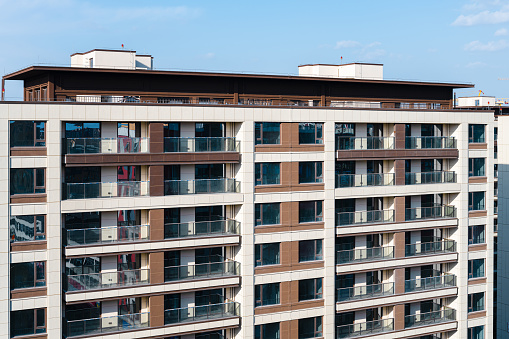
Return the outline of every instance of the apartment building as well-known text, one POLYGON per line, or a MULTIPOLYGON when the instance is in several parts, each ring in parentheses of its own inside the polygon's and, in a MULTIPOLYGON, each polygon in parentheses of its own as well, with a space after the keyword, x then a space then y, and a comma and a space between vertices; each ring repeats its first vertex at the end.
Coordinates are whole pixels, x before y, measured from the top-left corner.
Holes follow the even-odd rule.
POLYGON ((382 64, 300 65, 298 76, 162 71, 152 69, 151 56, 138 56, 135 52, 96 50, 71 56, 71 67, 33 66, 4 76, 2 81, 23 80, 24 102, 0 102, 0 134, 1 176, 0 309, 0 338, 257 338, 493 338, 493 328, 494 231, 494 173, 483 168, 494 168, 494 115, 453 108, 453 90, 473 85, 383 80, 382 64))

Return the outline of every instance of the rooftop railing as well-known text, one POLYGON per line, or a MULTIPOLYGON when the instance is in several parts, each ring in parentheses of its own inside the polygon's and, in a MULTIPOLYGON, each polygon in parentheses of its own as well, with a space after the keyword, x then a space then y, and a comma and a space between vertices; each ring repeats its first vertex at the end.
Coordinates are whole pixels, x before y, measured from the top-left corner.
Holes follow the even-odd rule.
POLYGON ((144 312, 142 313, 130 314, 106 317, 86 319, 79 320, 67 321, 67 337, 71 337, 88 335, 92 335, 111 332, 126 331, 142 328, 147 328, 150 326, 149 319, 149 312, 144 312))
POLYGON ((447 322, 456 320, 456 310, 444 306, 444 309, 436 311, 405 316, 405 328, 420 326, 434 325, 432 324, 447 322))
POLYGON ((336 213, 336 226, 344 226, 362 224, 377 223, 381 223, 394 222, 395 214, 395 210, 389 209, 391 210, 378 210, 366 211, 346 212, 342 212, 336 213))
POLYGON ((236 193, 240 192, 240 182, 230 178, 220 178, 218 179, 207 179, 185 180, 169 180, 165 181, 165 195, 176 195, 199 194, 224 193, 236 193))
POLYGON ((341 302, 345 301, 365 299, 370 298, 374 298, 394 294, 394 282, 386 283, 367 285, 359 286, 344 288, 337 288, 337 302, 341 302))
POLYGON ((436 136, 427 136, 417 137, 407 136, 405 142, 405 148, 408 149, 452 149, 457 148, 456 143, 456 139, 453 137, 444 136, 440 137, 436 136))
POLYGON ((188 322, 214 320, 224 318, 236 317, 240 316, 240 304, 236 302, 228 302, 226 303, 214 304, 208 305, 174 309, 169 309, 164 311, 164 321, 165 325, 188 322))
POLYGON ((103 198, 129 197, 148 196, 149 194, 149 181, 120 181, 118 182, 106 182, 84 183, 67 183, 66 186, 67 199, 80 199, 103 198))
POLYGON ((405 208, 405 220, 408 221, 428 219, 454 218, 456 217, 456 207, 449 205, 440 205, 436 204, 438 205, 427 207, 405 208))
POLYGON ((372 173, 368 174, 336 174, 336 188, 353 187, 380 186, 387 186, 395 184, 395 173, 372 173))
POLYGON ((453 240, 443 240, 441 241, 429 242, 414 244, 407 244, 405 247, 405 256, 410 257, 408 256, 413 256, 434 254, 449 253, 456 252, 456 242, 453 240))
POLYGON ((405 185, 424 184, 447 183, 456 183, 456 173, 452 171, 437 171, 435 172, 409 172, 405 173, 405 185))
POLYGON ((110 154, 137 153, 145 153, 149 152, 149 138, 131 137, 121 137, 117 138, 66 138, 67 151, 66 149, 67 154, 99 154, 97 153, 110 154))
POLYGON ((150 269, 136 269, 134 270, 130 270, 107 272, 82 274, 76 275, 67 275, 67 291, 75 291, 90 290, 108 288, 113 288, 127 286, 131 286, 149 283, 150 269))
POLYGON ((240 222, 232 219, 228 219, 224 220, 206 221, 180 223, 171 223, 165 224, 164 235, 165 239, 190 237, 201 236, 212 236, 232 234, 240 234, 240 222))
POLYGON ((133 226, 112 226, 96 228, 76 229, 66 229, 67 237, 67 246, 75 246, 95 244, 105 243, 126 242, 131 242, 149 240, 150 234, 149 229, 149 225, 137 225, 133 226))
POLYGON ((418 279, 406 280, 405 283, 405 292, 413 292, 436 289, 452 287, 456 287, 456 276, 451 274, 445 274, 443 275, 418 279))
POLYGON ((352 337, 374 335, 378 333, 388 332, 394 330, 394 321, 393 317, 388 319, 384 319, 372 321, 355 323, 346 325, 337 326, 336 333, 336 338, 348 338, 352 337))
POLYGON ((230 137, 197 137, 193 138, 173 137, 166 137, 164 140, 164 151, 167 152, 240 152, 240 142, 236 141, 236 138, 230 137))
POLYGON ((193 279, 203 279, 224 276, 235 276, 240 274, 240 263, 233 261, 224 261, 222 262, 216 262, 200 264, 191 265, 173 266, 165 267, 164 272, 165 282, 193 279))
POLYGON ((375 150, 394 149, 394 137, 366 137, 344 136, 336 136, 336 150, 375 150))
POLYGON ((390 259, 394 258, 394 246, 388 246, 384 247, 378 247, 359 249, 345 250, 336 252, 336 264, 341 264, 361 262, 381 260, 390 259))

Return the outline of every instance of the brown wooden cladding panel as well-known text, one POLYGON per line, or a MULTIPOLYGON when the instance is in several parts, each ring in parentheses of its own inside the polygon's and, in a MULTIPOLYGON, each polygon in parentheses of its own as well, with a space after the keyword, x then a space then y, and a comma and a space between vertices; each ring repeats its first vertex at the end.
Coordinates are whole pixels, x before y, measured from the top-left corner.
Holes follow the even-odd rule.
POLYGON ((470 218, 475 217, 486 217, 487 215, 487 211, 485 210, 481 210, 479 211, 469 211, 469 216, 470 218))
POLYGON ((485 284, 487 282, 487 278, 485 277, 481 277, 483 278, 469 279, 468 282, 469 287, 470 285, 485 284))
POLYGON ((394 282, 395 280, 394 289, 394 293, 397 294, 404 294, 405 292, 405 268, 398 268, 394 269, 394 282))
POLYGON ((11 243, 11 250, 12 252, 19 251, 26 251, 45 250, 47 247, 46 240, 42 241, 31 241, 17 242, 11 243))
POLYGON ((47 288, 45 287, 37 287, 35 288, 30 288, 16 289, 11 291, 11 299, 23 298, 27 298, 43 296, 47 295, 47 288))
POLYGON ((483 251, 487 250, 487 244, 476 244, 474 245, 470 245, 468 246, 468 250, 469 252, 478 251, 483 251))
POLYGON ((395 184, 398 185, 405 185, 406 181, 405 162, 405 160, 401 159, 394 161, 395 173, 395 184))
POLYGON ((280 179, 280 185, 263 185, 255 187, 255 193, 271 193, 278 192, 301 191, 305 191, 324 190, 324 183, 311 183, 299 184, 299 162, 282 162, 280 170, 281 174, 280 179))
POLYGON ((20 195, 22 194, 18 195, 11 195, 10 198, 10 203, 12 204, 21 203, 25 204, 36 203, 46 202, 47 198, 46 194, 26 194, 20 195))
POLYGON ((395 215, 395 221, 398 222, 405 222, 406 220, 406 212, 405 197, 403 196, 397 196, 399 197, 394 197, 395 215))
POLYGON ((150 166, 149 169, 149 178, 150 196, 164 196, 165 193, 164 190, 165 185, 164 180, 164 166, 158 165, 160 166, 150 166))
POLYGON ((471 183, 487 183, 487 177, 469 177, 468 182, 471 183))
POLYGON ((164 153, 164 127, 163 123, 153 123, 153 122, 149 124, 150 149, 151 153, 164 153))
POLYGON ((413 158, 418 159, 457 159, 459 154, 458 149, 420 149, 414 150, 408 149, 395 149, 391 150, 340 150, 336 151, 338 160, 371 160, 394 159, 404 159, 404 160, 413 158))
POLYGON ((19 339, 42 339, 47 338, 47 333, 40 333, 36 334, 23 336, 17 336, 14 338, 19 339))
POLYGON ((479 311, 477 312, 473 312, 468 314, 468 319, 474 319, 482 317, 485 317, 486 315, 486 311, 479 311))
POLYGON ((164 326, 164 295, 153 295, 149 297, 150 324, 151 327, 155 327, 164 326))
POLYGON ((150 284, 159 284, 164 283, 164 252, 153 252, 149 254, 150 279, 150 284))
POLYGON ((255 233, 268 233, 277 232, 296 231, 301 230, 320 229, 324 228, 324 222, 308 223, 299 223, 299 201, 293 201, 291 202, 281 202, 281 224, 277 225, 265 225, 255 226, 255 233))
POLYGON ((322 261, 299 262, 299 241, 291 241, 289 242, 281 242, 280 252, 281 252, 279 265, 273 265, 257 267, 255 269, 255 274, 265 274, 299 270, 320 268, 324 268, 324 262, 322 261))
POLYGON ((150 239, 151 241, 164 240, 164 209, 152 209, 150 210, 149 211, 149 219, 150 239))
POLYGON ((47 154, 47 148, 45 147, 11 147, 10 150, 10 156, 46 156, 47 154))
POLYGON ((394 305, 393 311, 394 315, 394 330, 403 330, 405 327, 405 305, 403 304, 397 304, 399 305, 394 305))
POLYGON ((485 143, 469 143, 468 148, 472 150, 486 150, 487 148, 487 144, 485 143))
POLYGON ((395 124, 394 128, 395 140, 395 148, 398 149, 405 149, 406 140, 405 125, 406 124, 395 124))
POLYGON ((299 145, 299 123, 281 123, 281 130, 280 144, 262 145, 255 145, 255 152, 324 152, 324 144, 307 144, 299 145))
POLYGON ((240 163, 240 153, 236 152, 201 152, 179 153, 158 153, 152 152, 144 154, 69 154, 65 155, 65 166, 72 167, 89 165, 100 166, 114 166, 127 164, 138 165, 155 165, 188 164, 205 163, 209 164, 218 163, 240 163))
POLYGON ((405 239, 405 232, 398 232, 394 233, 394 257, 397 258, 404 258, 405 256, 405 246, 406 248, 405 239))

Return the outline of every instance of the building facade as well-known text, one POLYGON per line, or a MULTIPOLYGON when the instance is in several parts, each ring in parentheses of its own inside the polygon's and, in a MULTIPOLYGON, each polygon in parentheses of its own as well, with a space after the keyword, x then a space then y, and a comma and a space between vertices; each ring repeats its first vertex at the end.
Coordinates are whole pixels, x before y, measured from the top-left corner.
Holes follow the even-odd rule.
POLYGON ((483 168, 494 168, 494 115, 453 108, 453 89, 472 85, 393 81, 383 81, 381 65, 301 65, 301 76, 283 76, 159 71, 151 69, 151 57, 96 50, 74 56, 72 67, 33 66, 5 76, 3 80, 24 80, 24 102, 0 102, 0 144, 2 192, 0 198, 0 273, 0 337, 5 338, 198 338, 493 338, 493 269, 494 265, 494 173, 483 168))

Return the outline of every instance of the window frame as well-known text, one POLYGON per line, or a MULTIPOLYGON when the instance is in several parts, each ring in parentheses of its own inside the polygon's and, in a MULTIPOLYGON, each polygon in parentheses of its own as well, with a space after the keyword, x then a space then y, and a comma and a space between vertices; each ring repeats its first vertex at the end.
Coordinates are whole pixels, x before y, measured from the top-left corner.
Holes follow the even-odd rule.
POLYGON ((281 143, 281 123, 275 122, 255 122, 255 146, 258 145, 280 145, 281 143), (264 143, 264 127, 263 129, 264 124, 279 124, 279 134, 276 143, 264 143), (257 134, 259 130, 259 137, 257 134))
POLYGON ((24 289, 30 289, 34 288, 45 287, 46 285, 47 274, 46 269, 46 261, 36 261, 32 262, 11 263, 9 269, 9 274, 11 275, 11 279, 16 279, 16 277, 13 277, 13 266, 16 265, 31 264, 33 265, 32 270, 33 268, 33 282, 32 286, 30 286, 16 287, 11 284, 10 289, 12 291, 24 289), (38 264, 42 264, 43 268, 44 277, 42 279, 38 279, 38 264))
POLYGON ((39 334, 46 333, 47 331, 47 308, 38 308, 34 309, 22 310, 11 311, 10 317, 12 320, 10 321, 12 325, 12 321, 16 319, 13 317, 12 312, 25 312, 33 310, 34 314, 33 333, 21 334, 16 334, 13 336, 11 332, 11 337, 24 336, 39 334), (38 321, 40 317, 39 316, 41 311, 43 312, 42 316, 43 324, 40 326, 38 321))
POLYGON ((316 316, 318 317, 303 318, 299 319, 298 328, 298 338, 300 339, 317 338, 323 337, 323 317, 321 316, 316 316), (313 336, 307 336, 308 333, 301 333, 301 328, 306 327, 304 326, 308 324, 301 324, 301 321, 309 321, 311 318, 313 321, 313 329, 311 335, 313 336), (317 328, 321 327, 322 329, 321 331, 317 328))
POLYGON ((468 142, 471 143, 486 143, 486 125, 482 124, 469 124, 468 129, 469 129, 468 142), (483 131, 482 136, 478 139, 481 141, 474 141, 474 129, 479 126, 481 126, 483 127, 483 131))
POLYGON ((312 240, 303 240, 299 241, 299 263, 301 262, 318 261, 322 261, 323 259, 323 240, 321 239, 316 239, 312 240), (302 259, 301 250, 301 244, 306 243, 308 242, 313 242, 314 250, 314 254, 313 259, 308 260, 304 260, 302 259), (317 250, 320 249, 321 255, 317 250), (320 243, 319 247, 318 243, 320 243))
MULTIPOLYGON (((281 244, 282 243, 278 242, 277 243, 273 243, 255 244, 255 267, 259 267, 276 265, 280 265, 281 257, 280 259, 281 251, 281 244), (264 252, 265 247, 263 246, 267 246, 269 245, 277 245, 278 249, 277 256, 276 254, 277 259, 275 263, 264 264, 264 256, 265 250, 264 252)), ((265 256, 267 255, 269 254, 265 254, 265 256)))
POLYGON ((9 191, 10 196, 20 195, 35 194, 46 194, 46 168, 11 168, 10 171, 10 180, 12 180, 13 174, 12 176, 13 171, 26 170, 32 170, 33 188, 32 192, 17 193, 13 193, 11 188, 13 187, 11 185, 9 188, 10 193, 9 191), (39 174, 41 170, 43 172, 42 177, 44 181, 42 187, 41 185, 37 185, 38 183, 38 172, 39 174))
POLYGON ((299 184, 319 183, 323 183, 323 162, 319 161, 310 161, 308 162, 299 162, 299 184), (304 181, 300 178, 302 178, 301 173, 304 170, 300 168, 302 164, 314 164, 313 174, 314 180, 312 181, 304 181), (317 175, 318 172, 320 172, 320 175, 317 175))
POLYGON ((485 264, 486 266, 486 262, 485 258, 479 258, 477 259, 472 259, 468 260, 468 279, 479 279, 486 278, 486 269, 485 264), (483 275, 474 277, 474 262, 479 261, 477 260, 482 260, 483 263, 482 268, 482 274, 483 275))
POLYGON ((468 244, 471 245, 486 244, 486 225, 470 225, 472 226, 468 226, 468 244), (478 235, 482 234, 482 240, 479 242, 474 242, 474 229, 481 227, 482 227, 482 231, 481 233, 477 232, 478 235))
POLYGON ((468 210, 471 211, 485 211, 486 209, 486 192, 484 191, 477 191, 473 192, 468 192, 468 210), (477 193, 481 193, 483 194, 482 205, 480 209, 474 209, 474 195, 479 194, 477 193))
POLYGON ((281 163, 279 162, 263 162, 259 163, 255 163, 255 186, 281 185, 281 163), (277 182, 275 183, 263 183, 263 179, 267 177, 264 172, 271 172, 266 170, 265 167, 267 165, 274 165, 272 164, 277 164, 279 168, 278 171, 277 182))
POLYGON ((32 133, 33 135, 33 145, 23 146, 12 146, 11 138, 12 136, 12 130, 11 125, 16 123, 17 122, 27 122, 27 121, 21 120, 10 120, 9 123, 9 131, 11 135, 9 137, 9 147, 11 148, 26 147, 46 147, 46 127, 47 121, 41 120, 29 121, 33 123, 32 133), (37 125, 42 123, 43 124, 42 129, 43 137, 45 138, 40 139, 38 138, 38 134, 37 132, 38 128, 41 128, 37 125))
POLYGON ((479 293, 474 293, 468 294, 468 313, 485 311, 485 303, 486 305, 485 298, 485 292, 477 292, 479 293), (480 299, 482 302, 479 309, 473 309, 477 307, 475 302, 475 298, 480 296, 478 295, 482 295, 482 298, 480 299))
POLYGON ((299 302, 304 301, 316 300, 323 299, 323 280, 321 277, 317 278, 299 280, 298 284, 298 297, 299 302), (304 286, 302 285, 309 283, 313 285, 311 287, 313 291, 312 296, 313 297, 309 298, 305 297, 301 292, 304 286))
POLYGON ((486 177, 486 158, 469 158, 469 167, 468 176, 471 177, 486 177), (475 169, 475 161, 480 159, 482 159, 484 160, 483 167, 483 175, 474 175, 475 169))
POLYGON ((323 123, 309 122, 300 122, 298 128, 299 126, 299 145, 320 145, 324 143, 323 138, 323 123), (306 127, 310 127, 312 123, 313 127, 314 133, 314 142, 309 143, 301 142, 301 126, 306 127), (321 134, 321 137, 318 135, 321 134), (320 133, 318 132, 320 129, 320 133))
POLYGON ((280 305, 281 303, 281 296, 280 298, 281 290, 281 284, 282 283, 279 282, 275 283, 259 284, 254 286, 255 292, 254 294, 255 308, 258 307, 274 305, 280 305), (277 302, 269 304, 264 303, 264 298, 263 293, 264 287, 268 286, 271 285, 277 285, 277 302))
POLYGON ((312 201, 299 201, 299 223, 312 223, 323 222, 323 201, 321 200, 314 200, 312 201), (301 205, 306 204, 311 204, 309 203, 314 203, 314 216, 313 220, 304 220, 302 215, 301 212, 306 209, 301 205))
POLYGON ((259 203, 255 204, 255 227, 259 226, 276 225, 280 225, 281 223, 281 205, 280 201, 275 203, 259 203), (263 211, 263 207, 266 205, 278 205, 279 209, 278 216, 278 223, 269 223, 265 224, 263 221, 263 216, 264 212, 263 211))
POLYGON ((485 338, 484 329, 484 325, 478 325, 480 326, 468 327, 468 339, 483 339, 485 338), (478 335, 476 334, 480 333, 483 335, 480 337, 476 336, 475 338, 474 335, 478 335))
POLYGON ((20 215, 18 216, 11 216, 9 221, 10 235, 10 242, 13 243, 25 242, 34 241, 42 241, 46 240, 46 215, 20 215), (12 224, 14 219, 17 217, 31 217, 29 216, 33 216, 34 220, 33 225, 33 231, 34 239, 32 240, 16 240, 15 238, 15 234, 12 232, 13 230, 12 224), (37 222, 38 220, 42 220, 42 224, 43 232, 38 232, 37 229, 37 222), (36 238, 41 237, 38 239, 36 238))
POLYGON ((265 328, 267 326, 277 324, 278 326, 278 330, 275 338, 273 337, 269 338, 265 338, 268 339, 279 339, 281 330, 280 322, 273 322, 275 323, 270 323, 258 325, 255 325, 255 333, 254 338, 257 339, 265 339, 264 336, 265 328))

